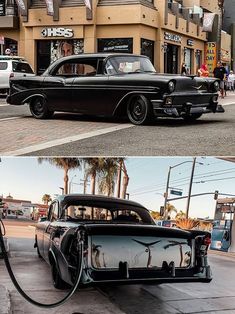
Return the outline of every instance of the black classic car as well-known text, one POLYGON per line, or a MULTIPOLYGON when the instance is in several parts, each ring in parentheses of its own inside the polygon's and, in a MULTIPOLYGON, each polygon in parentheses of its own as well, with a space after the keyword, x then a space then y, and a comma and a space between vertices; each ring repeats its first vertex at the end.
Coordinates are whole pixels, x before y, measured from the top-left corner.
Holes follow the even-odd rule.
POLYGON ((135 202, 115 198, 90 195, 69 194, 58 197, 50 206, 47 218, 43 219, 36 225, 35 244, 39 256, 44 258, 51 267, 54 286, 58 288, 63 288, 74 283, 79 264, 81 265, 80 272, 82 272, 80 285, 115 284, 125 284, 154 282, 158 283, 167 282, 210 282, 212 278, 210 267, 207 261, 207 250, 210 243, 210 233, 196 230, 187 231, 174 228, 157 227, 146 208, 135 202), (82 255, 79 244, 82 240, 84 247, 82 255))
POLYGON ((40 76, 10 79, 10 93, 7 99, 8 104, 16 105, 29 104, 32 115, 39 119, 51 118, 55 111, 62 111, 101 116, 127 116, 131 122, 138 125, 148 123, 155 117, 172 117, 177 118, 181 117, 189 121, 198 119, 204 113, 224 112, 224 110, 218 103, 219 82, 212 78, 200 78, 193 76, 187 76, 157 74, 150 60, 145 56, 126 54, 85 54, 81 55, 74 55, 62 58, 56 61, 40 76))

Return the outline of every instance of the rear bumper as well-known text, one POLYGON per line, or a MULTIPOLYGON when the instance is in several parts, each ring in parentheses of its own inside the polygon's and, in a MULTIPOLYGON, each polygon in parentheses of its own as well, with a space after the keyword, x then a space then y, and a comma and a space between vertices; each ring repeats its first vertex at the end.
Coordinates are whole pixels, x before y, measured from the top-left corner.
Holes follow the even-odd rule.
POLYGON ((210 266, 204 267, 202 272, 194 273, 194 269, 182 270, 176 270, 174 277, 165 271, 161 270, 129 270, 129 274, 128 278, 123 278, 122 274, 118 271, 112 271, 103 270, 101 271, 93 270, 87 273, 89 278, 88 282, 82 282, 85 284, 109 284, 107 283, 114 284, 129 284, 146 283, 144 284, 151 283, 159 283, 193 282, 211 282, 212 278, 210 266))

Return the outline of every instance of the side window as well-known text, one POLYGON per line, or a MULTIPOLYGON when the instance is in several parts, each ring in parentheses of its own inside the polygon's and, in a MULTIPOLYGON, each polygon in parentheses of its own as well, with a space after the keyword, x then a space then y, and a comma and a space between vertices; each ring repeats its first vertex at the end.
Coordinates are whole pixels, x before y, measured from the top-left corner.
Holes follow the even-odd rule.
POLYGON ((51 204, 49 211, 49 220, 52 222, 58 219, 59 215, 59 209, 58 204, 59 203, 55 202, 51 204))
POLYGON ((33 70, 31 68, 29 64, 25 63, 17 62, 13 62, 13 71, 15 72, 24 73, 28 73, 33 74, 33 70))
POLYGON ((91 62, 84 62, 86 61, 80 62, 75 62, 71 63, 71 62, 64 63, 58 68, 54 74, 54 75, 59 76, 63 76, 67 77, 74 76, 92 76, 96 75, 96 68, 97 64, 96 60, 95 62, 91 60, 91 62))
POLYGON ((0 62, 0 70, 6 70, 8 66, 8 63, 6 62, 0 62))

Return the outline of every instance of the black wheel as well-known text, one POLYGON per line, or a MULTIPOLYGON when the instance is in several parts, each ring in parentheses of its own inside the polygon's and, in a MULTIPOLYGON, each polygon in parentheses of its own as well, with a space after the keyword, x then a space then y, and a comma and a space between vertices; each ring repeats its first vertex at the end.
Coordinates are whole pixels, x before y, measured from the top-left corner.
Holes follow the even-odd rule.
POLYGON ((202 113, 198 114, 192 114, 188 116, 185 116, 184 119, 186 122, 193 122, 200 118, 202 115, 202 113))
POLYGON ((141 125, 146 124, 152 121, 154 117, 153 115, 153 111, 152 106, 150 102, 145 96, 141 95, 136 95, 131 98, 128 103, 127 108, 127 115, 131 123, 135 124, 136 125, 141 125))
POLYGON ((52 117, 54 113, 54 112, 49 110, 47 105, 45 99, 41 97, 36 97, 38 98, 33 99, 30 104, 30 110, 32 115, 37 119, 47 119, 52 117))
POLYGON ((61 278, 56 265, 54 261, 51 265, 52 278, 54 287, 57 289, 63 290, 67 288, 68 286, 61 278))

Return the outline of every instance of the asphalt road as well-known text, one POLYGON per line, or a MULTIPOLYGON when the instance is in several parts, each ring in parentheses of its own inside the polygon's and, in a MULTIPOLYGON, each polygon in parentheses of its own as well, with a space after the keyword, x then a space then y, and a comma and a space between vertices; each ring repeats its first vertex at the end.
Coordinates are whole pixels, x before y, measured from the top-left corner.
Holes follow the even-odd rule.
MULTIPOLYGON (((13 287, 11 283, 2 261, 0 259, 0 272, 1 284, 5 285, 10 291, 13 314, 64 313, 73 314, 77 313, 84 314, 141 314, 145 313, 158 314, 190 314, 188 313, 230 314, 235 313, 235 272, 234 267, 235 257, 220 255, 215 253, 211 253, 209 258, 213 273, 214 280, 210 284, 196 283, 170 284, 154 285, 135 285, 131 286, 103 287, 97 289, 89 288, 77 291, 71 300, 60 308, 52 309, 48 310, 36 308, 22 299, 13 287)), ((30 224, 21 224, 17 221, 13 233, 12 224, 5 226, 8 232, 11 251, 11 263, 19 281, 23 288, 33 297, 43 302, 51 302, 57 300, 63 296, 64 292, 56 290, 52 286, 49 268, 45 262, 37 257, 35 251, 28 240, 33 239, 34 229, 30 224), (21 236, 21 246, 14 241, 21 236)))
POLYGON ((197 121, 191 124, 186 124, 183 120, 167 119, 157 119, 156 122, 148 126, 134 126, 126 121, 120 121, 112 119, 96 118, 61 113, 57 113, 53 119, 44 121, 33 119, 31 116, 27 106, 6 106, 4 98, 0 98, 0 155, 57 156, 185 156, 189 155, 214 156, 235 156, 234 120, 235 122, 235 94, 231 94, 223 102, 229 103, 224 114, 207 114, 197 121))

